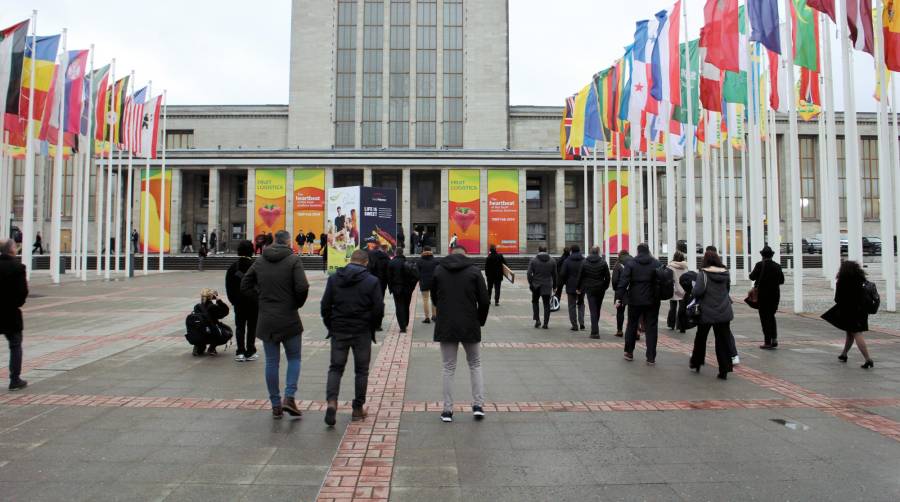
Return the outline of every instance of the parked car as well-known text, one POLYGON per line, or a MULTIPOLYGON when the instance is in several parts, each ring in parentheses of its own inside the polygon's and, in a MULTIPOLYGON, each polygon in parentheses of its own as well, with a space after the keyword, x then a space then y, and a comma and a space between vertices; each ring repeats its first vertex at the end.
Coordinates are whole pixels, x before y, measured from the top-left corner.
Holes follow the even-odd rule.
POLYGON ((882 251, 882 240, 877 237, 863 237, 863 254, 871 256, 880 256, 882 251))
MULTIPOLYGON (((780 246, 782 254, 793 254, 793 241, 783 241, 780 246)), ((802 238, 801 248, 804 253, 809 253, 809 244, 807 238, 802 238)))
MULTIPOLYGON (((682 239, 677 241, 676 249, 684 253, 687 253, 687 244, 686 240, 682 239)), ((696 253, 703 254, 705 250, 701 243, 698 242, 696 245, 696 253)))
POLYGON ((840 251, 842 255, 844 255, 848 254, 848 239, 846 235, 842 235, 840 238, 840 251))
POLYGON ((822 241, 817 238, 811 238, 807 239, 804 239, 805 243, 806 253, 811 254, 822 254, 822 241))

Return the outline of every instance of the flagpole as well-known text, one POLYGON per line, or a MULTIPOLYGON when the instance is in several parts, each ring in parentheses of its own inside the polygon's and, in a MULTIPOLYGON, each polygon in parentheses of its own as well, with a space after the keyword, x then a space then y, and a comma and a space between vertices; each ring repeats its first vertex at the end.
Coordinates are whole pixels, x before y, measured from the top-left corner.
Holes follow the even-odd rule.
POLYGON ((112 165, 116 147, 117 134, 113 134, 118 131, 116 126, 119 122, 118 111, 116 108, 116 93, 117 89, 115 75, 115 59, 112 59, 111 76, 112 87, 110 119, 106 121, 110 124, 108 136, 109 138, 109 150, 107 161, 105 200, 104 221, 104 231, 103 248, 105 248, 104 265, 104 278, 110 280, 110 248, 112 197, 112 165))
POLYGON ((861 207, 862 203, 860 179, 858 143, 859 139, 855 98, 855 83, 851 75, 852 67, 852 58, 849 35, 849 27, 846 12, 841 12, 840 19, 841 32, 844 105, 844 131, 845 145, 847 228, 848 242, 848 259, 863 263, 862 240, 862 216, 861 207))
POLYGON ((708 111, 703 111, 706 115, 704 123, 704 137, 706 138, 704 147, 701 153, 701 202, 703 217, 703 239, 702 246, 704 247, 712 244, 712 223, 711 190, 710 182, 709 161, 710 150, 709 143, 709 121, 710 115, 708 111))
POLYGON ((638 239, 637 224, 636 200, 637 194, 636 170, 637 158, 640 153, 632 149, 628 165, 629 188, 628 199, 628 205, 629 241, 629 247, 634 247, 635 239, 638 239))
POLYGON ((34 196, 35 168, 33 130, 34 101, 36 48, 37 39, 36 32, 36 26, 37 10, 33 10, 31 22, 32 40, 28 111, 26 126, 26 149, 23 212, 23 235, 22 258, 21 262, 26 265, 26 278, 30 279, 33 266, 32 257, 32 245, 34 234, 34 196))
POLYGON ((89 209, 91 168, 92 150, 94 138, 93 134, 95 106, 93 99, 94 76, 94 44, 90 45, 90 82, 88 96, 88 113, 87 136, 85 140, 86 150, 82 151, 84 166, 84 182, 82 186, 82 229, 81 237, 80 274, 82 281, 86 281, 87 277, 87 258, 89 234, 89 209))
POLYGON ((122 173, 123 153, 120 149, 118 153, 115 182, 115 214, 114 218, 115 238, 115 260, 113 270, 117 275, 120 271, 120 266, 122 247, 122 224, 121 220, 122 200, 122 173))
POLYGON ((780 185, 777 149, 776 112, 772 110, 767 114, 769 125, 768 129, 767 160, 768 171, 767 178, 767 199, 768 208, 767 212, 769 235, 769 243, 775 253, 774 260, 780 263, 782 237, 781 232, 780 185))
POLYGON ((693 71, 691 67, 690 40, 688 34, 687 0, 683 0, 682 15, 684 22, 684 32, 687 77, 686 94, 687 126, 685 133, 685 194, 687 255, 689 268, 696 268, 696 243, 697 239, 695 193, 694 125, 692 91, 693 71))
MULTIPOLYGON (((793 48, 789 46, 784 50, 786 61, 786 78, 788 103, 789 127, 787 158, 790 169, 792 250, 793 272, 794 312, 799 313, 804 312, 803 297, 803 262, 801 208, 801 181, 799 155, 799 145, 797 111, 797 94, 794 90, 794 61, 793 48)), ((783 27, 784 40, 790 40, 787 23, 783 27)), ((790 0, 785 0, 784 4, 786 12, 790 12, 792 5, 790 0)))
POLYGON ((603 196, 603 219, 604 225, 601 233, 603 245, 604 255, 608 260, 610 249, 610 245, 609 241, 611 236, 609 228, 609 213, 610 203, 608 194, 609 180, 609 160, 605 154, 604 155, 605 162, 603 167, 604 171, 603 179, 600 190, 603 196))
MULTIPOLYGON (((617 188, 616 192, 617 196, 617 250, 621 250, 623 246, 623 206, 621 205, 622 195, 622 185, 621 172, 622 156, 618 155, 615 169, 617 188)), ((624 147, 624 139, 619 131, 616 146, 617 148, 624 147)), ((604 196, 608 200, 608 192, 609 174, 607 165, 606 178, 608 187, 604 189, 604 196)), ((610 206, 607 200, 606 213, 608 219, 610 206)), ((608 256, 609 252, 609 243, 607 242, 606 249, 608 256)), ((607 230, 607 241, 608 241, 611 236, 607 230)))
POLYGON ((642 155, 636 165, 636 182, 635 186, 636 196, 636 207, 638 231, 638 238, 636 244, 643 243, 645 242, 644 212, 644 203, 643 188, 644 184, 643 173, 643 155, 642 155))
MULTIPOLYGON (((719 163, 720 151, 718 148, 714 149, 710 147, 708 163, 709 163, 710 182, 712 186, 712 237, 712 244, 722 251, 721 239, 720 212, 720 184, 719 163)), ((717 135, 716 143, 719 137, 717 135)))
POLYGON ((723 143, 717 155, 718 159, 719 213, 720 220, 719 223, 720 231, 721 255, 724 262, 728 263, 728 267, 733 267, 733 263, 727 262, 730 255, 730 250, 728 238, 727 218, 728 206, 728 191, 726 167, 726 153, 724 149, 728 148, 728 140, 723 138, 723 143))
POLYGON ((737 280, 737 257, 736 234, 737 220, 736 215, 737 210, 736 201, 735 166, 734 151, 730 144, 728 147, 728 164, 727 168, 728 172, 729 214, 729 247, 731 278, 732 284, 736 284, 737 280))
MULTIPOLYGON (((77 275, 79 271, 78 249, 80 241, 80 198, 81 168, 80 155, 74 151, 70 159, 73 171, 72 182, 72 197, 70 227, 70 270, 77 275)), ((62 122, 65 123, 64 117, 62 122)), ((63 107, 65 110, 65 103, 63 107)))
POLYGON ((821 232, 822 242, 821 254, 822 260, 822 276, 827 278, 830 273, 831 267, 825 254, 824 235, 826 231, 827 217, 825 216, 827 212, 825 201, 830 199, 828 195, 829 186, 828 181, 827 166, 828 162, 827 157, 825 115, 824 110, 821 110, 818 116, 818 135, 817 139, 818 145, 818 161, 817 165, 820 196, 818 207, 821 232))
POLYGON ((897 312, 895 261, 893 249, 894 233, 894 205, 896 195, 893 191, 892 168, 890 157, 891 145, 888 139, 887 110, 888 93, 887 86, 890 75, 886 67, 885 41, 882 29, 883 25, 884 0, 879 0, 874 26, 877 68, 881 79, 881 96, 878 109, 879 125, 878 129, 879 145, 879 195, 882 248, 882 275, 886 283, 886 289, 887 301, 886 310, 890 312, 897 312))
POLYGON ((664 119, 665 155, 666 197, 666 235, 667 257, 670 262, 676 250, 677 246, 676 224, 677 220, 676 199, 675 194, 676 188, 675 171, 672 160, 670 129, 670 114, 666 113, 664 119))
MULTIPOLYGON (((164 88, 162 106, 163 110, 162 139, 161 172, 161 193, 160 228, 159 263, 159 271, 164 272, 164 234, 170 231, 170 227, 166 227, 166 208, 168 201, 166 191, 166 151, 167 147, 166 143, 167 133, 167 90, 164 88)), ((596 142, 595 144, 594 154, 595 172, 595 180, 596 178, 596 142)), ((170 234, 170 247, 173 238, 170 234)), ((156 153, 151 151, 151 156, 156 153)), ((150 146, 152 149, 152 141, 150 146)))
MULTIPOLYGON (((149 245, 149 237, 148 233, 150 224, 149 212, 150 182, 150 160, 149 156, 146 160, 144 186, 144 192, 141 198, 142 204, 143 222, 142 235, 144 236, 143 241, 143 275, 148 275, 149 245)), ((152 95, 151 89, 152 87, 152 81, 148 82, 146 97, 152 95)))
MULTIPOLYGON (((599 211, 599 203, 598 198, 601 192, 597 189, 598 183, 597 175, 598 177, 597 158, 597 142, 595 141, 592 153, 592 170, 591 193, 593 194, 592 201, 593 222, 591 226, 593 237, 593 241, 595 246, 599 245, 600 241, 599 235, 600 231, 601 223, 599 211)), ((589 253, 589 249, 585 249, 585 254, 589 253)))
POLYGON ((823 231, 823 260, 828 264, 828 269, 825 274, 833 288, 836 284, 835 277, 840 260, 840 216, 837 157, 836 146, 837 142, 834 85, 831 44, 833 31, 824 16, 819 16, 822 20, 824 39, 823 49, 824 57, 823 74, 825 86, 825 103, 826 151, 824 172, 826 177, 828 189, 823 204, 825 220, 823 231))
MULTIPOLYGON (((582 202, 584 221, 583 227, 584 247, 585 252, 589 251, 590 241, 590 236, 589 229, 590 225, 589 216, 588 167, 587 159, 582 158, 583 170, 583 204, 582 202)), ((581 148, 583 154, 583 148, 581 148)))
MULTIPOLYGON (((67 30, 63 27, 61 37, 61 44, 60 67, 57 77, 58 92, 60 97, 58 104, 58 115, 57 140, 55 162, 52 181, 52 190, 53 196, 51 210, 51 228, 50 261, 51 282, 55 284, 60 283, 60 268, 61 248, 60 244, 61 230, 62 195, 64 160, 63 156, 64 142, 64 109, 66 93, 65 88, 65 78, 68 62, 66 47, 67 30)), ((37 56, 33 52, 32 56, 37 56)))
POLYGON ((648 142, 647 165, 646 167, 647 171, 646 178, 647 182, 646 199, 647 214, 646 218, 647 222, 647 242, 653 255, 658 255, 656 244, 655 211, 655 157, 656 143, 652 142, 648 142))
MULTIPOLYGON (((893 161, 893 168, 894 194, 900 187, 900 131, 898 131, 898 119, 897 102, 896 79, 891 82, 892 99, 890 103, 892 108, 892 130, 891 134, 893 151, 891 157, 893 161)), ((900 240, 900 203, 895 203, 895 213, 894 218, 896 239, 900 240)), ((897 269, 898 281, 900 281, 900 267, 896 267, 897 269)), ((885 244, 882 242, 882 253, 885 253, 884 248, 885 244)), ((891 249, 891 244, 887 243, 888 249, 891 249)))
MULTIPOLYGON (((742 215, 741 219, 742 241, 743 270, 744 280, 749 280, 750 269, 749 266, 749 254, 750 248, 748 214, 748 191, 747 186, 748 182, 747 173, 747 150, 749 147, 749 137, 744 133, 744 147, 741 151, 741 175, 740 190, 742 215)), ((748 97, 748 109, 749 107, 749 95, 748 97)))

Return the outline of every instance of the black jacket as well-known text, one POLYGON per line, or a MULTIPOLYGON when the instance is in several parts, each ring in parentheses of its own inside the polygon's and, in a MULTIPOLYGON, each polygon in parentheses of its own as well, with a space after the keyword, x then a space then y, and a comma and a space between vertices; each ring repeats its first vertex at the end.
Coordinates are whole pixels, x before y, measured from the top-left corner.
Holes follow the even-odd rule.
POLYGON ((258 294, 259 316, 257 326, 256 336, 263 341, 278 342, 301 334, 303 329, 298 310, 305 304, 310 289, 300 257, 294 254, 290 246, 281 244, 276 244, 266 248, 262 254, 262 259, 256 260, 243 277, 241 283, 241 292, 245 295, 258 294))
POLYGON ((730 295, 730 276, 727 268, 709 267, 700 271, 692 292, 693 297, 700 302, 701 309, 700 324, 713 324, 730 322, 734 317, 730 295))
POLYGON ((780 287, 785 281, 784 275, 780 264, 775 262, 771 259, 765 259, 756 264, 749 278, 754 281, 758 289, 759 309, 775 311, 780 303, 780 287))
POLYGON ((408 263, 404 255, 396 255, 389 263, 387 269, 387 283, 392 295, 408 295, 412 293, 418 281, 418 273, 415 267, 410 263, 408 263))
POLYGON ((244 276, 255 261, 253 257, 240 257, 227 269, 225 280, 227 297, 230 303, 234 306, 235 310, 239 310, 243 313, 252 313, 258 311, 258 299, 254 293, 249 296, 245 296, 241 291, 241 282, 244 276))
POLYGON ((614 291, 614 299, 623 303, 623 304, 627 304, 627 296, 620 290, 618 285, 621 280, 622 272, 624 271, 625 265, 633 259, 630 254, 626 254, 618 259, 612 271, 611 284, 614 291))
POLYGON ((333 337, 338 340, 345 340, 365 335, 375 339, 375 330, 381 326, 384 310, 384 303, 379 281, 361 265, 351 263, 339 269, 328 279, 321 302, 321 315, 328 332, 328 337, 333 337))
POLYGON ((432 299, 439 313, 434 330, 434 342, 451 342, 474 343, 481 342, 481 328, 486 322, 490 304, 485 281, 480 271, 466 255, 452 254, 442 259, 434 275, 432 290, 432 299))
POLYGON ((368 271, 379 280, 382 289, 386 288, 388 276, 388 266, 390 259, 386 253, 379 248, 368 251, 369 256, 368 271))
POLYGON ((568 294, 576 294, 578 289, 577 280, 584 262, 584 258, 580 251, 569 255, 562 266, 560 276, 560 284, 565 285, 565 292, 568 294))
POLYGON ((485 275, 488 281, 496 282, 502 280, 503 276, 503 267, 506 263, 505 257, 501 254, 495 251, 494 252, 490 252, 485 261, 485 275))
POLYGON ((628 306, 649 306, 661 303, 658 294, 659 275, 660 263, 649 253, 639 253, 638 256, 626 263, 622 271, 617 288, 620 294, 626 297, 628 306))
POLYGON ((863 305, 864 291, 862 283, 842 283, 838 281, 836 285, 834 300, 837 303, 822 316, 836 327, 844 331, 855 333, 868 331, 868 315, 863 305))
POLYGON ((553 294, 554 290, 559 282, 558 275, 558 271, 556 261, 545 252, 540 252, 535 257, 530 260, 529 267, 527 271, 527 279, 530 289, 544 296, 553 294))
POLYGON ((576 279, 576 289, 596 297, 603 295, 610 285, 610 270, 604 258, 598 255, 590 255, 584 260, 576 279))
POLYGON ((20 307, 24 306, 28 293, 25 266, 17 261, 14 257, 6 255, 0 255, 0 302, 0 333, 5 334, 19 333, 23 331, 23 320, 20 307))
POLYGON ((418 271, 419 280, 420 291, 430 291, 432 287, 434 273, 440 261, 433 256, 430 252, 429 254, 423 254, 416 262, 416 267, 418 271))
POLYGON ((194 306, 193 312, 203 315, 204 306, 206 311, 206 315, 213 321, 218 321, 227 317, 230 311, 229 307, 220 298, 214 302, 208 302, 205 304, 199 303, 194 306))

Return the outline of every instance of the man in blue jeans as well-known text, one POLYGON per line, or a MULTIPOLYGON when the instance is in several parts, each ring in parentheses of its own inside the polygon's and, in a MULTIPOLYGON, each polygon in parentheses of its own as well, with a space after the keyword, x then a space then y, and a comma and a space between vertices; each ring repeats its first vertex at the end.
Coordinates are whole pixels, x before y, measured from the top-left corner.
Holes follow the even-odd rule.
POLYGON ((284 412, 296 417, 303 415, 294 401, 300 372, 301 336, 303 328, 298 311, 305 303, 309 290, 309 285, 299 256, 294 254, 291 248, 291 234, 281 229, 275 234, 274 243, 263 251, 261 259, 256 260, 243 277, 241 283, 241 291, 244 296, 257 295, 259 311, 256 334, 263 343, 266 363, 265 377, 270 397, 274 419, 281 419, 284 412), (280 398, 279 367, 282 345, 287 359, 287 366, 284 401, 280 398))
POLYGON ((23 321, 20 307, 25 303, 28 293, 25 266, 16 261, 16 242, 12 239, 1 239, 0 244, 0 285, 0 334, 5 335, 8 341, 10 354, 9 371, 10 380, 9 391, 16 391, 26 387, 28 383, 20 378, 22 362, 22 341, 23 321))

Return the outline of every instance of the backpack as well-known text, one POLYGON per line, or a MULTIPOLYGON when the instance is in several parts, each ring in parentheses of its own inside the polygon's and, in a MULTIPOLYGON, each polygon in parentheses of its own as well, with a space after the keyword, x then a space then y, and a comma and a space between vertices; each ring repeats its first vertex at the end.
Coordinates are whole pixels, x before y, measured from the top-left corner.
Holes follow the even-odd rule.
POLYGON ((672 299, 674 296, 674 275, 672 270, 667 267, 661 267, 657 272, 657 295, 659 300, 663 301, 672 299))
POLYGON ((208 315, 204 307, 201 306, 203 313, 192 312, 185 317, 186 331, 185 337, 191 345, 212 344, 216 346, 223 345, 230 341, 233 335, 232 329, 228 326, 220 322, 214 322, 208 315))
POLYGON ((863 291, 862 302, 864 311, 868 314, 877 314, 880 304, 880 297, 875 284, 869 281, 865 281, 863 285, 863 291))

